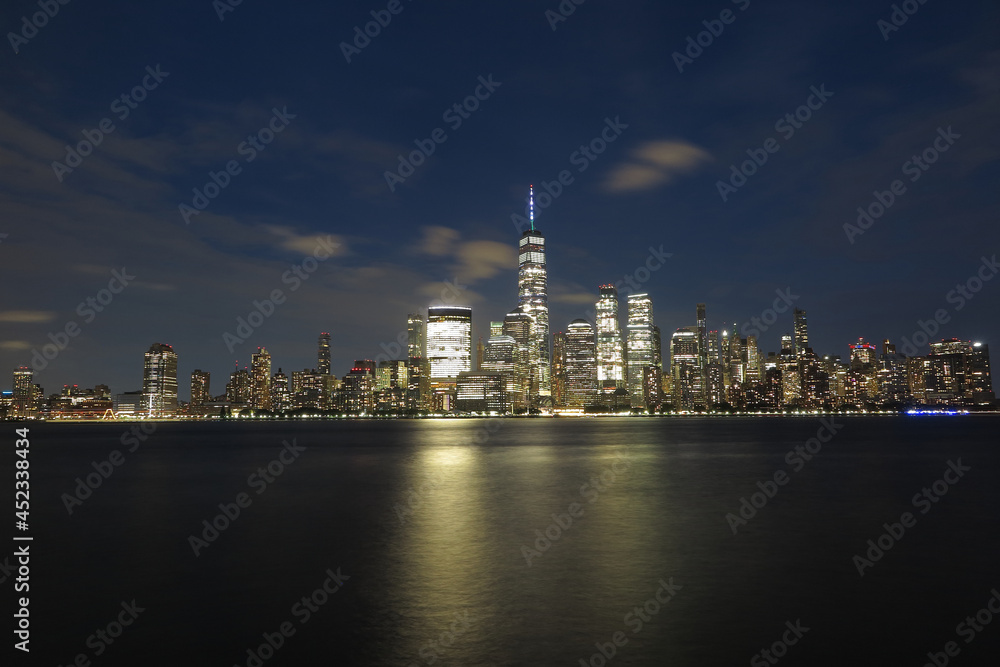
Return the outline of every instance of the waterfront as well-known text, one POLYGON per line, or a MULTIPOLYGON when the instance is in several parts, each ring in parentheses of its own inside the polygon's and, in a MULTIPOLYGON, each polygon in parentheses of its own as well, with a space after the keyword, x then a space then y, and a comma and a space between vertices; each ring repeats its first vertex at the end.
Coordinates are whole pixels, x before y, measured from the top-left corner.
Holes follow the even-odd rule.
POLYGON ((248 664, 248 656, 285 624, 292 631, 265 664, 508 665, 600 664, 602 646, 610 665, 743 665, 784 637, 795 638, 781 664, 920 664, 950 641, 960 642, 963 664, 983 664, 1000 643, 1000 627, 986 625, 968 644, 956 635, 956 623, 984 606, 996 585, 998 471, 996 417, 815 417, 793 418, 407 420, 306 422, 159 423, 145 440, 132 439, 131 424, 31 424, 34 658, 66 665, 82 652, 99 664, 248 664), (89 638, 134 599, 143 612, 99 655, 89 638), (907 511, 914 520, 860 576, 857 560, 907 511), (106 476, 98 471, 114 449, 122 454, 106 476), (101 482, 91 489, 86 477, 97 472, 101 482))

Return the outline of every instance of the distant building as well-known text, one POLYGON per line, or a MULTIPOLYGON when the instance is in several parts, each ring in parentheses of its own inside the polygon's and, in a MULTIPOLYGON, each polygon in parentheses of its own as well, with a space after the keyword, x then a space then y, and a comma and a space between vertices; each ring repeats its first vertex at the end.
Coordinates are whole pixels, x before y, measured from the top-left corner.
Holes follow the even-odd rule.
MULTIPOLYGON (((430 383, 432 392, 439 397, 445 394, 453 395, 459 373, 472 371, 472 340, 471 335, 472 319, 472 309, 468 307, 450 306, 433 306, 428 309, 426 336, 427 356, 430 366, 430 383)), ((441 398, 437 398, 437 409, 444 409, 441 398)))
POLYGON ((627 355, 627 382, 632 407, 645 408, 644 392, 645 368, 654 365, 654 347, 653 338, 654 330, 652 304, 647 293, 628 294, 627 355))
POLYGON ((281 413, 288 411, 292 406, 289 379, 279 366, 278 371, 272 376, 271 385, 271 408, 274 412, 281 413))
POLYGON ((576 319, 568 326, 565 336, 565 405, 569 407, 584 407, 597 403, 598 392, 597 377, 596 341, 592 324, 582 319, 576 319))
POLYGON ((196 368, 191 374, 190 384, 191 402, 191 406, 198 406, 211 401, 210 386, 210 373, 196 368))
POLYGON ((256 410, 271 411, 271 356, 264 347, 258 347, 257 352, 252 355, 251 374, 251 407, 256 410))
POLYGON ((326 332, 319 333, 318 344, 318 361, 317 370, 320 374, 329 375, 331 371, 330 334, 326 332))
POLYGON ((547 278, 545 236, 534 226, 533 188, 529 190, 530 228, 523 232, 518 244, 518 307, 530 318, 531 324, 529 351, 530 399, 533 404, 542 397, 551 397, 549 315, 547 297, 547 278))
POLYGON ((13 370, 13 396, 10 414, 13 419, 34 419, 37 415, 38 406, 35 400, 33 378, 33 370, 29 367, 23 366, 13 370))
POLYGON ((155 342, 145 354, 143 382, 143 397, 144 407, 148 416, 155 417, 173 416, 178 410, 177 386, 177 356, 173 349, 170 345, 155 342))
POLYGON ((566 405, 567 395, 567 370, 566 365, 567 359, 566 338, 566 334, 560 331, 553 334, 552 379, 552 400, 553 406, 560 407, 566 405))
POLYGON ((622 335, 619 324, 619 309, 617 289, 611 283, 599 286, 600 297, 596 305, 597 333, 597 362, 598 384, 602 391, 612 393, 617 388, 626 386, 626 378, 622 335))
POLYGON ((504 379, 501 373, 488 371, 476 372, 468 372, 462 371, 456 379, 456 410, 461 412, 492 413, 502 414, 507 412, 507 403, 505 399, 504 379))
POLYGON ((520 355, 518 343, 513 337, 501 334, 495 336, 491 336, 484 350, 484 358, 481 371, 486 372, 497 372, 503 377, 506 407, 507 411, 513 411, 516 407, 525 409, 527 396, 522 380, 521 370, 518 365, 520 355))

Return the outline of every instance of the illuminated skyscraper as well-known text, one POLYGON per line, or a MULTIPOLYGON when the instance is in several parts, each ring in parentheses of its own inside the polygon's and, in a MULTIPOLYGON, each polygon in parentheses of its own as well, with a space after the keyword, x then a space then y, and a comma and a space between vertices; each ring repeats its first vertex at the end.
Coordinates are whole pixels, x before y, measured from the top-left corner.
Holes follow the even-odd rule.
POLYGON ((505 405, 508 410, 518 408, 523 409, 526 405, 526 395, 518 371, 517 361, 520 357, 518 342, 510 336, 500 334, 490 337, 484 350, 484 359, 481 371, 500 373, 503 379, 505 398, 505 405), (516 399, 517 405, 512 404, 516 399))
POLYGON ((408 314, 407 318, 408 346, 407 352, 409 361, 407 399, 407 410, 414 410, 426 409, 429 392, 429 365, 426 358, 425 337, 425 322, 423 316, 419 314, 408 314))
POLYGON ((707 328, 706 313, 706 304, 700 303, 696 305, 696 313, 698 330, 700 354, 700 366, 704 375, 708 360, 707 328))
POLYGON ((330 333, 323 332, 319 335, 318 344, 318 364, 317 369, 320 374, 330 374, 331 368, 330 343, 330 333))
POLYGON ((532 322, 530 317, 522 312, 522 307, 518 307, 506 315, 503 324, 503 333, 516 341, 517 345, 515 359, 515 379, 516 389, 508 397, 514 409, 518 411, 529 407, 531 371, 530 364, 531 330, 532 322))
POLYGON ((226 387, 226 399, 230 404, 242 406, 249 405, 251 398, 251 377, 249 372, 246 368, 242 369, 237 368, 231 375, 226 387))
POLYGON ((562 406, 566 405, 566 382, 567 378, 566 371, 567 352, 566 347, 566 334, 560 331, 553 334, 552 380, 552 398, 553 406, 562 406))
POLYGON ((22 366, 13 371, 13 394, 11 414, 14 419, 26 419, 35 417, 37 408, 34 396, 33 371, 30 367, 22 366))
POLYGON ((265 347, 258 347, 257 352, 252 355, 251 374, 251 407, 257 410, 271 411, 271 358, 265 347))
POLYGON ((628 307, 627 342, 627 382, 632 407, 645 408, 644 389, 645 367, 654 365, 653 333, 654 334, 652 305, 647 293, 629 294, 627 298, 628 307))
POLYGON ((700 355, 700 330, 699 326, 679 328, 672 334, 671 341, 672 398, 674 406, 677 410, 691 410, 701 404, 703 391, 701 383, 700 355))
POLYGON ((210 386, 210 373, 196 369, 191 374, 190 388, 191 394, 191 406, 198 406, 211 401, 210 386))
POLYGON ((547 397, 551 395, 549 336, 549 317, 547 301, 547 278, 545 240, 543 234, 534 227, 533 187, 529 195, 530 216, 531 228, 523 233, 519 241, 518 304, 522 312, 531 317, 531 326, 529 352, 530 385, 531 399, 534 403, 537 397, 547 397))
POLYGON ((614 285, 606 284, 600 286, 600 297, 596 305, 597 333, 597 360, 598 386, 603 390, 625 387, 625 369, 623 344, 619 321, 618 295, 614 285))
MULTIPOLYGON (((428 310, 426 337, 427 357, 430 364, 430 380, 431 390, 436 396, 453 395, 459 373, 472 370, 472 309, 468 307, 450 306, 431 306, 428 310)), ((437 404, 434 409, 448 410, 451 406, 451 399, 436 398, 437 404)))
POLYGON ((282 369, 279 367, 278 371, 273 375, 271 383, 271 409, 275 412, 279 413, 288 411, 291 407, 291 395, 289 385, 289 379, 287 375, 283 373, 282 369))
POLYGON ((147 415, 154 417, 167 416, 175 414, 177 410, 177 356, 170 345, 155 343, 145 354, 143 388, 143 406, 147 415))
POLYGON ((571 407, 583 407, 597 403, 597 381, 596 342, 592 325, 583 319, 576 319, 568 326, 565 336, 565 405, 571 407))
POLYGON ((809 347, 807 329, 806 311, 794 308, 794 351, 796 356, 801 358, 805 355, 805 351, 809 347))

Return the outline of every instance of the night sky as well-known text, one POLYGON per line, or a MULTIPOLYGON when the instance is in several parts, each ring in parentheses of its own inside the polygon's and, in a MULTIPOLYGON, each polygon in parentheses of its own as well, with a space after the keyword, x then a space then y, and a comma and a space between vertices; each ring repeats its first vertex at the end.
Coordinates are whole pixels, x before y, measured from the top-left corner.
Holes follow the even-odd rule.
MULTIPOLYGON (((994 1, 910 2, 892 25, 892 3, 868 2, 583 2, 529 2, 243 2, 233 7, 208 0, 149 3, 69 2, 27 39, 10 37, 39 6, 26 0, 11 0, 0 11, 4 42, 0 59, 0 367, 7 375, 73 321, 79 333, 36 378, 48 395, 65 384, 109 384, 115 393, 141 388, 143 354, 153 342, 170 343, 179 355, 178 381, 186 401, 191 369, 211 370, 213 395, 222 392, 230 370, 263 344, 284 372, 315 366, 317 334, 332 332, 333 373, 344 374, 354 358, 374 358, 405 329, 406 315, 438 299, 474 307, 474 339, 516 305, 516 225, 532 182, 540 199, 536 225, 547 235, 552 332, 592 310, 599 285, 634 275, 655 250, 672 256, 645 281, 666 344, 674 328, 695 324, 695 303, 706 302, 710 329, 721 329, 763 314, 786 287, 808 313, 811 343, 818 354, 842 354, 853 340, 909 337, 940 309, 948 316, 938 335, 1000 344, 1000 278, 989 280, 969 299, 947 298, 956 285, 1000 271, 982 263, 1000 251, 997 214, 1000 143, 1000 9, 994 1), (277 288, 286 300, 231 352, 222 338, 277 288), (859 235, 844 229, 880 195, 886 202, 897 179, 893 203, 859 235), (304 281, 290 273, 324 238, 337 245, 304 281), (83 306, 124 269, 128 285, 98 312, 83 306), (54 166, 87 135, 101 141, 71 172, 54 166), (751 155, 768 158, 739 187, 719 189, 751 155), (198 213, 181 214, 212 179, 228 183, 198 213), (389 23, 359 49, 352 42, 374 13, 389 23), (398 163, 418 146, 435 146, 410 175, 398 163), (542 197, 565 170, 563 190, 542 208, 542 197), (907 161, 935 145, 925 170, 907 161)), ((792 323, 788 312, 759 336, 763 352, 775 350, 792 323)))

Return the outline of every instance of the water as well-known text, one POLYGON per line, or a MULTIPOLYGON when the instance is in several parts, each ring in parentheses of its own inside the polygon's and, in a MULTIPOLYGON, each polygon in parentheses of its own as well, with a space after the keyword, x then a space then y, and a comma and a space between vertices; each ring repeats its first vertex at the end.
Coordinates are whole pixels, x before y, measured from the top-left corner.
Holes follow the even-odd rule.
MULTIPOLYGON (((834 437, 795 473, 785 454, 818 434, 819 417, 792 418, 546 419, 384 421, 228 424, 164 423, 132 452, 119 441, 127 424, 32 425, 31 664, 69 665, 81 653, 95 665, 699 665, 773 664, 754 654, 773 645, 787 665, 921 665, 952 640, 961 651, 952 664, 992 665, 1000 646, 1000 618, 966 642, 956 624, 985 607, 999 579, 997 419, 988 417, 836 418, 834 437), (62 498, 116 448, 125 459, 70 515, 62 498), (854 559, 908 510, 916 523, 860 577, 854 559), (726 518, 779 470, 789 478, 735 534, 726 518), (242 492, 250 501, 215 539, 194 550, 189 540, 242 492), (968 470, 923 514, 911 500, 959 460, 968 470), (110 645, 91 635, 108 626, 132 599, 143 611, 110 645), (261 664, 247 655, 284 624, 290 635, 261 664), (324 585, 328 570, 341 579, 336 593, 319 593, 308 616, 299 602, 324 585), (269 482, 253 475, 283 451, 287 465, 269 482), (282 442, 306 447, 295 455, 282 442)), ((13 479, 13 456, 7 455, 0 475, 13 479)), ((3 425, 12 446, 14 424, 3 425)), ((10 576, 1 586, 13 598, 10 576)))

